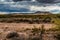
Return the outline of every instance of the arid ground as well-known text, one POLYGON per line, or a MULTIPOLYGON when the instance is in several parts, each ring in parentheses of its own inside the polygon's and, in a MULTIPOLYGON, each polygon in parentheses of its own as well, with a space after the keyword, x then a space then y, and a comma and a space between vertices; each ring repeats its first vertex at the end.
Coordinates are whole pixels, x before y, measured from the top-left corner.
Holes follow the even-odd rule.
POLYGON ((47 29, 57 26, 55 24, 47 23, 38 24, 34 24, 22 23, 0 23, 0 29, 3 29, 7 27, 7 30, 19 30, 17 29, 22 30, 28 28, 34 28, 34 26, 37 28, 42 27, 40 26, 44 25, 44 28, 47 29))
MULTIPOLYGON (((4 40, 4 39, 9 32, 14 31, 18 31, 18 32, 26 29, 27 28, 31 29, 35 27, 37 28, 41 28, 42 25, 44 25, 44 28, 47 29, 57 26, 54 24, 49 23, 43 24, 45 23, 41 24, 34 24, 22 23, 0 23, 0 40, 4 40)), ((26 35, 26 32, 24 32, 22 33, 26 35)))

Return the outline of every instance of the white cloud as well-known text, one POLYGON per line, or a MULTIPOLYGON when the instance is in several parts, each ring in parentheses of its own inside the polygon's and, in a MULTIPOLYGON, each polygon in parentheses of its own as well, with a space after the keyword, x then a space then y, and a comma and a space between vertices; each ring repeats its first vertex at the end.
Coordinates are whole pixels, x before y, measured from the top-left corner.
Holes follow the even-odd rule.
POLYGON ((8 14, 10 12, 0 12, 0 14, 8 14))
POLYGON ((56 9, 60 10, 60 6, 45 6, 47 7, 39 6, 32 6, 29 8, 33 11, 47 11, 56 10, 56 9))
POLYGON ((31 1, 35 1, 37 0, 33 0, 31 1))
POLYGON ((5 0, 0 0, 3 2, 5 0))

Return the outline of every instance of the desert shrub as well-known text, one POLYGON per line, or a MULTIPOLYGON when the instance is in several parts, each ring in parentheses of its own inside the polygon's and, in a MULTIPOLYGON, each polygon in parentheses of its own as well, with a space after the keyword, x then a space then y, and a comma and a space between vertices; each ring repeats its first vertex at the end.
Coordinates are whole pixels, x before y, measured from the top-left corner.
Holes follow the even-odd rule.
POLYGON ((43 22, 48 23, 50 23, 52 19, 50 17, 46 17, 43 21, 43 22))
POLYGON ((16 37, 19 37, 19 34, 16 32, 10 32, 12 33, 8 33, 6 37, 8 39, 16 37))
POLYGON ((30 28, 26 28, 24 31, 32 30, 30 28))
POLYGON ((54 27, 54 30, 59 31, 60 31, 60 25, 56 25, 58 26, 54 27))
POLYGON ((56 34, 53 36, 58 40, 60 40, 60 27, 59 23, 56 27, 52 28, 53 32, 54 30, 56 34))
POLYGON ((26 35, 23 33, 19 34, 21 33, 18 34, 17 32, 10 32, 12 33, 8 33, 6 37, 6 39, 11 40, 27 40, 28 39, 27 35, 26 35))
POLYGON ((60 33, 57 33, 54 37, 58 40, 60 40, 60 33))
POLYGON ((37 32, 37 35, 40 31, 40 28, 36 28, 34 25, 34 29, 33 27, 31 32, 34 34, 36 34, 37 32))

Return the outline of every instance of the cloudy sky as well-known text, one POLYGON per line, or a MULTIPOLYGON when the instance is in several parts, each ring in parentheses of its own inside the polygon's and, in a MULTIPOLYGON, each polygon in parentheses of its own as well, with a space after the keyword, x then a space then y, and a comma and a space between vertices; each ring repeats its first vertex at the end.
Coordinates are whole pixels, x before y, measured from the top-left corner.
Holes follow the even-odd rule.
POLYGON ((0 13, 14 13, 12 12, 17 13, 15 12, 20 13, 20 12, 25 13, 26 11, 26 13, 30 12, 43 11, 48 11, 54 13, 60 13, 60 0, 0 0, 0 13))

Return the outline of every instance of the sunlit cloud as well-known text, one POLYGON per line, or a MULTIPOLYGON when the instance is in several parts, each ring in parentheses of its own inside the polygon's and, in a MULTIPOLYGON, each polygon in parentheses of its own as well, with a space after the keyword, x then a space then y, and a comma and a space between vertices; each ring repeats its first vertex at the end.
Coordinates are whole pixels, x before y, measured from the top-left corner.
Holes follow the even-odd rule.
POLYGON ((47 11, 51 10, 58 9, 60 10, 60 6, 54 6, 56 7, 52 6, 45 6, 47 7, 39 6, 41 7, 35 6, 31 6, 31 10, 40 11, 47 11))

